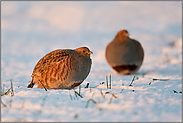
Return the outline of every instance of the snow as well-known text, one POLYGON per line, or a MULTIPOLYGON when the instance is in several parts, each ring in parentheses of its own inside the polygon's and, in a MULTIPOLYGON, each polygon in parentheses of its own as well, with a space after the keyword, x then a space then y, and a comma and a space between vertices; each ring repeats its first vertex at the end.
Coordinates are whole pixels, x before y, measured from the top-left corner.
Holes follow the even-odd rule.
MULTIPOLYGON (((75 2, 69 1, 57 1, 52 2, 48 1, 36 2, 34 1, 30 2, 2 1, 1 26, 1 83, 1 93, 5 92, 12 86, 10 81, 12 78, 13 86, 14 96, 8 95, 1 96, 1 121, 24 122, 32 121, 69 122, 90 122, 94 121, 105 122, 149 122, 153 121, 158 122, 182 122, 182 28, 182 6, 180 1, 135 1, 104 1, 79 1, 75 2), (34 89, 26 88, 31 79, 32 70, 39 59, 47 53, 55 49, 62 48, 68 48, 73 49, 81 46, 88 46, 93 53, 92 58, 92 68, 90 73, 86 80, 81 85, 80 96, 75 93, 74 90, 51 90, 37 89, 35 85, 34 89), (138 73, 134 75, 121 76, 114 72, 105 60, 105 49, 107 45, 120 29, 126 29, 130 32, 130 37, 139 40, 143 47, 145 52, 144 61, 138 73), (106 81, 106 75, 109 82, 109 74, 112 78, 111 89, 107 88, 106 81), (89 83, 89 88, 84 87, 89 83), (129 86, 133 78, 132 86, 129 86)), ((75 90, 79 94, 79 86, 75 90)))

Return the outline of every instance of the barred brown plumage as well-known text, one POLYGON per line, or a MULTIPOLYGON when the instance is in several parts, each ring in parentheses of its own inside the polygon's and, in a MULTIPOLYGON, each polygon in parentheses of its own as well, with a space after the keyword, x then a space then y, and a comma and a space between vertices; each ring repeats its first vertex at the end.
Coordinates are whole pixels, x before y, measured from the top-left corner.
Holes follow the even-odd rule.
POLYGON ((42 84, 44 85, 46 89, 71 89, 79 85, 85 80, 88 75, 90 71, 92 62, 89 55, 93 53, 86 47, 81 47, 74 50, 68 49, 61 49, 55 50, 47 54, 42 58, 39 60, 34 69, 32 75, 32 79, 31 83, 26 87, 31 88, 36 84, 38 85, 37 88, 43 88, 42 84))

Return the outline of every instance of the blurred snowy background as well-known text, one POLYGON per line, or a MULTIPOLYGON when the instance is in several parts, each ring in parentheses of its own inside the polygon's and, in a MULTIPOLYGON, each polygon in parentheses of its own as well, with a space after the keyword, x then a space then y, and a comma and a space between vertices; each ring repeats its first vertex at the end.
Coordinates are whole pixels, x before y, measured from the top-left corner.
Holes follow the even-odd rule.
POLYGON ((2 1, 1 22, 1 80, 6 81, 11 79, 23 82, 30 80, 30 77, 33 69, 38 60, 47 53, 55 49, 62 48, 69 48, 74 49, 81 46, 88 46, 94 53, 92 56, 93 62, 92 71, 88 77, 104 76, 108 73, 114 72, 113 71, 106 62, 105 57, 105 48, 109 42, 113 39, 117 32, 122 29, 127 29, 129 32, 131 37, 140 41, 145 51, 145 56, 144 67, 148 63, 149 68, 145 67, 144 70, 155 67, 157 60, 165 56, 160 56, 159 52, 163 46, 169 42, 173 42, 174 40, 181 39, 182 35, 181 25, 182 13, 181 2, 174 2, 170 1, 166 2, 154 1, 150 2, 140 1, 135 2, 115 1, 86 1, 88 2, 81 1, 73 2, 69 1, 53 2, 49 1, 37 2, 22 1, 18 2, 2 1), (148 62, 153 63, 154 60, 154 64, 149 65, 148 62))
POLYGON ((1 4, 1 85, 7 89, 10 85, 10 78, 13 82, 15 95, 12 102, 9 96, 2 96, 2 100, 7 107, 1 105, 1 110, 3 121, 13 119, 24 119, 27 121, 77 121, 106 121, 181 121, 182 111, 182 96, 180 93, 174 94, 172 90, 181 91, 182 87, 182 2, 178 1, 94 1, 78 1, 74 2, 70 1, 38 1, 40 2, 32 1, 3 1, 1 4), (88 46, 93 53, 92 58, 93 63, 91 72, 82 86, 82 93, 85 98, 78 100, 70 100, 68 91, 58 90, 51 90, 46 93, 43 89, 27 89, 26 87, 31 79, 31 75, 34 67, 40 58, 49 52, 56 49, 74 49, 81 46, 88 46), (131 38, 137 39, 143 46, 145 53, 145 58, 139 73, 149 73, 144 77, 140 77, 131 89, 128 85, 133 76, 119 76, 110 68, 105 59, 105 49, 108 43, 112 41, 117 32, 123 29, 127 29, 131 38), (112 74, 113 88, 110 90, 115 92, 118 98, 112 104, 108 104, 109 98, 102 98, 100 94, 100 89, 107 91, 105 86, 100 87, 100 83, 105 80, 105 76, 112 74), (92 97, 94 99, 100 99, 99 107, 102 106, 105 110, 100 111, 94 107, 85 109, 87 99, 91 97, 91 92, 84 87, 88 81, 93 88, 92 92, 96 92, 96 97, 92 97), (150 86, 149 85, 153 78, 167 78, 171 80, 167 82, 156 82, 150 86), (121 87, 125 90, 121 95, 121 87), (135 94, 130 90, 135 89, 135 94), (122 82, 125 86, 120 86, 122 82), (46 98, 46 103, 44 104, 46 98))

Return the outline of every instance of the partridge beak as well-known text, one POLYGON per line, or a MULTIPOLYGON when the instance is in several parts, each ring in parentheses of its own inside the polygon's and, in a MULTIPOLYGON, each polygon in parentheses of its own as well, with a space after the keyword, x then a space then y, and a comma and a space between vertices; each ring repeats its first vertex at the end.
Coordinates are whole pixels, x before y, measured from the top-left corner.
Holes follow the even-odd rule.
POLYGON ((129 33, 127 33, 126 36, 129 37, 129 33))
POLYGON ((94 54, 92 53, 94 52, 90 51, 88 52, 87 52, 86 56, 89 60, 90 58, 90 54, 94 54))
POLYGON ((93 52, 91 51, 89 51, 88 54, 93 54, 93 52))

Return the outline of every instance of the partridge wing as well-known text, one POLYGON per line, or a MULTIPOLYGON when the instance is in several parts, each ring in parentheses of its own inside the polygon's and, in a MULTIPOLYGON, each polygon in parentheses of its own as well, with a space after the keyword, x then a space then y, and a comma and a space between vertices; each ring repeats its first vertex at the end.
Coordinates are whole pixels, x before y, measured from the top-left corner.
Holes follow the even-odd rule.
MULTIPOLYGON (((69 64, 71 60, 71 56, 70 56, 68 51, 64 50, 55 50, 47 54, 42 58, 39 60, 35 67, 33 71, 32 77, 36 75, 38 75, 50 72, 51 73, 55 71, 58 71, 61 67, 65 68, 66 66, 66 70, 68 66, 70 69, 70 64, 69 64)), ((55 72, 56 75, 57 72, 55 72)))

